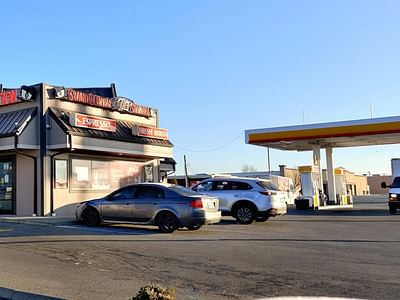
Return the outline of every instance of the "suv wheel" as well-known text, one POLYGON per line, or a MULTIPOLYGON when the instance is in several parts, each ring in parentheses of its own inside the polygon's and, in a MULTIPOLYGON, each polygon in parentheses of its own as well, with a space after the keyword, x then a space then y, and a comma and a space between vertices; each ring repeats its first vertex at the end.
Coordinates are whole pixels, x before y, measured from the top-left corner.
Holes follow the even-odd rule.
POLYGON ((238 223, 243 224, 250 224, 254 222, 255 218, 255 211, 250 205, 244 204, 242 205, 241 205, 237 208, 235 213, 235 217, 238 223))

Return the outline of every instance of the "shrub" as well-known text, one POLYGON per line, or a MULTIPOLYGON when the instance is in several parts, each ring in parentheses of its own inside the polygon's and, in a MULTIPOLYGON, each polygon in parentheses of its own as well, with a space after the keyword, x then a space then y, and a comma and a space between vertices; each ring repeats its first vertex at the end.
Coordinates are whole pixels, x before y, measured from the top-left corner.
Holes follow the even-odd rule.
POLYGON ((133 300, 175 300, 176 298, 176 292, 175 288, 164 288, 157 284, 153 284, 142 287, 141 288, 136 296, 131 299, 133 300))

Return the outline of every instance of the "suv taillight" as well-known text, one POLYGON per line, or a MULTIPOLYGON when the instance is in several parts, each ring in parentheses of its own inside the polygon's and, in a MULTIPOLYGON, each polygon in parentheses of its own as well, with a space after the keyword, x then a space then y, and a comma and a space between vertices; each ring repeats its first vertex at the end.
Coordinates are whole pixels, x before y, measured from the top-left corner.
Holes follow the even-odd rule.
POLYGON ((192 201, 191 201, 189 205, 190 207, 195 208, 203 208, 203 204, 201 199, 196 199, 192 201))
POLYGON ((260 193, 260 194, 268 196, 275 195, 277 194, 271 191, 263 191, 261 192, 260 193))

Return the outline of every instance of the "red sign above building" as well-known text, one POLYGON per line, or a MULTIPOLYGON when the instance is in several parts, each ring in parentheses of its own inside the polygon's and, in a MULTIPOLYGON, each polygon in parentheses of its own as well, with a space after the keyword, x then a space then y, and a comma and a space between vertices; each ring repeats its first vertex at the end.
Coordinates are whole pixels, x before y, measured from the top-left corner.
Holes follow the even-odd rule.
POLYGON ((0 105, 5 105, 12 104, 17 102, 17 90, 9 90, 0 93, 0 105))
POLYGON ((127 113, 147 117, 155 117, 155 110, 152 108, 136 104, 135 102, 130 99, 122 97, 109 98, 101 96, 96 95, 91 93, 86 93, 82 92, 69 88, 55 88, 55 98, 80 103, 97 107, 104 108, 116 111, 123 113, 127 113))
POLYGON ((114 132, 116 131, 116 121, 111 119, 108 119, 100 117, 91 116, 78 113, 71 113, 70 116, 70 123, 72 126, 100 130, 114 132))
POLYGON ((166 129, 151 127, 139 125, 137 125, 132 128, 132 134, 135 135, 145 137, 160 139, 168 139, 168 132, 166 129))
POLYGON ((18 103, 19 102, 31 101, 35 101, 36 95, 37 95, 37 91, 35 87, 33 86, 28 86, 24 85, 17 89, 11 89, 0 92, 0 106, 1 106, 18 103))

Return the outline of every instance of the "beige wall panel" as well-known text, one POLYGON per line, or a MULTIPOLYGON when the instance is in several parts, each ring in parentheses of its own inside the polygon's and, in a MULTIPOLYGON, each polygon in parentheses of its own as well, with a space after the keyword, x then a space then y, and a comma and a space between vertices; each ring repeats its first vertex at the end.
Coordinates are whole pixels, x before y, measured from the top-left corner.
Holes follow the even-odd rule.
POLYGON ((44 215, 46 216, 50 215, 50 189, 51 185, 50 172, 50 158, 51 157, 47 156, 45 157, 44 158, 44 205, 44 215))
MULTIPOLYGON (((31 216, 34 211, 34 203, 33 205, 34 197, 34 159, 25 156, 19 155, 18 154, 16 162, 16 178, 17 176, 16 185, 16 190, 17 212, 16 212, 18 216, 31 216)), ((40 199, 40 197, 37 198, 40 199)))
POLYGON ((69 192, 69 188, 65 189, 54 189, 54 211, 57 216, 75 216, 75 211, 76 205, 83 201, 98 198, 108 194, 112 191, 110 190, 98 192, 86 191, 77 191, 69 192))

